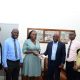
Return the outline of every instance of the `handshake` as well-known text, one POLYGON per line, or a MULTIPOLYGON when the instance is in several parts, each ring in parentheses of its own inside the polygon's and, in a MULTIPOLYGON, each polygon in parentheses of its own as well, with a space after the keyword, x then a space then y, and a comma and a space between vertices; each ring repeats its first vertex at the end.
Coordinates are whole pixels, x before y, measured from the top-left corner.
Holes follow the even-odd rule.
POLYGON ((33 51, 34 55, 38 56, 40 59, 44 59, 45 57, 45 55, 41 53, 40 55, 39 51, 33 51))

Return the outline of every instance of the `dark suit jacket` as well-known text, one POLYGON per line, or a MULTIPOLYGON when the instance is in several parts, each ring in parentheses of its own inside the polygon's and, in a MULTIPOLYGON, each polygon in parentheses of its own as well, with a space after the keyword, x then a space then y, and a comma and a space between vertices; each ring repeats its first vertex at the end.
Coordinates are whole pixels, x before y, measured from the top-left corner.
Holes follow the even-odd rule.
MULTIPOLYGON (((56 55, 56 64, 58 65, 66 63, 65 62, 66 51, 65 50, 65 44, 61 42, 58 42, 58 45, 56 55)), ((54 41, 48 43, 45 53, 44 54, 44 55, 48 55, 48 64, 51 60, 52 50, 53 42, 54 41)))
POLYGON ((2 69, 2 46, 0 42, 0 46, 1 52, 0 51, 1 55, 1 60, 0 69, 2 69))

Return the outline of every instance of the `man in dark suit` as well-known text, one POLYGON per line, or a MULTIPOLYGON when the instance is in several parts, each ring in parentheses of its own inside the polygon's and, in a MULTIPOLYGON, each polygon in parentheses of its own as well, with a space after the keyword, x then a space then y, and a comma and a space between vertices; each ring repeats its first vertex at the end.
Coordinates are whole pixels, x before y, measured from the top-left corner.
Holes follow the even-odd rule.
POLYGON ((0 61, 1 59, 0 64, 0 69, 2 69, 2 46, 0 42, 0 59, 1 57, 0 61))
POLYGON ((53 39, 53 41, 48 43, 46 51, 45 51, 44 55, 48 55, 48 69, 47 80, 56 80, 60 80, 60 72, 61 68, 63 68, 65 61, 65 57, 66 53, 65 48, 65 44, 59 41, 59 35, 58 34, 54 34, 53 39), (53 79, 53 78, 54 78, 55 79, 53 79))

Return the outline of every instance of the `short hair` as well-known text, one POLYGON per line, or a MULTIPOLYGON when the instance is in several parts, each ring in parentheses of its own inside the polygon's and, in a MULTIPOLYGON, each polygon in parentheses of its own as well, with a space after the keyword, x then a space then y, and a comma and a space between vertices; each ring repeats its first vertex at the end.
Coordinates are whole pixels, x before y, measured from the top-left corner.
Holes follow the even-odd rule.
POLYGON ((76 35, 76 31, 74 29, 73 31, 69 31, 72 32, 76 35))

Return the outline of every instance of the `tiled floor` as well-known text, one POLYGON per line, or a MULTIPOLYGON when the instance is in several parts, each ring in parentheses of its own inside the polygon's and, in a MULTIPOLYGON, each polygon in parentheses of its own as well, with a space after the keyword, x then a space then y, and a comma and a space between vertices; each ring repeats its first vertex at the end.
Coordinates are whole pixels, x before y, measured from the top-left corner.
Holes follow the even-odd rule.
MULTIPOLYGON (((5 72, 2 70, 0 70, 0 80, 5 80, 5 72)), ((21 77, 19 77, 19 80, 21 80, 21 77)))
POLYGON ((2 70, 0 70, 0 80, 5 80, 5 76, 4 78, 5 74, 4 76, 4 71, 2 70))
POLYGON ((0 76, 0 80, 5 80, 3 76, 0 76))
MULTIPOLYGON (((0 76, 0 80, 5 80, 4 76, 0 76)), ((21 77, 19 77, 19 80, 21 80, 21 77)))

